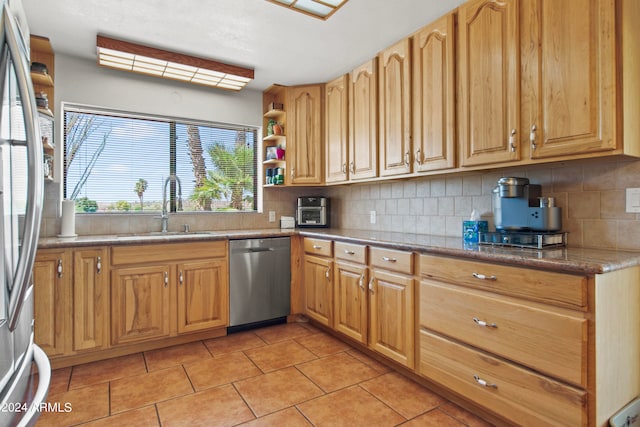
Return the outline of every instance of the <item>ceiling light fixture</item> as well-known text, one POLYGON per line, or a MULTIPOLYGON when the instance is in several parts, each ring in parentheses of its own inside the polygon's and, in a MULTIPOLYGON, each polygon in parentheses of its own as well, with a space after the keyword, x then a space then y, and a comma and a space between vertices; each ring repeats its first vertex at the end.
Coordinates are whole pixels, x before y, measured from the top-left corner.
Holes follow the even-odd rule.
POLYGON ((210 60, 146 46, 98 35, 96 44, 98 56, 98 64, 102 66, 191 83, 230 90, 239 91, 254 78, 254 70, 210 60))
POLYGON ((349 0, 266 0, 272 3, 277 4, 308 15, 325 20, 329 18, 334 13, 349 0))

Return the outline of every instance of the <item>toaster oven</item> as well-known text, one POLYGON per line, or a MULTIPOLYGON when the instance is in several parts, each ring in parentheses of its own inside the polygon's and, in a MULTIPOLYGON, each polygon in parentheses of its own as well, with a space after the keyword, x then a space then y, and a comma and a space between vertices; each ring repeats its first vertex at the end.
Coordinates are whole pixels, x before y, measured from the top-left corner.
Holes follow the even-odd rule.
POLYGON ((327 197, 299 197, 297 201, 296 218, 296 223, 298 227, 328 227, 328 222, 329 214, 328 209, 329 205, 327 197))

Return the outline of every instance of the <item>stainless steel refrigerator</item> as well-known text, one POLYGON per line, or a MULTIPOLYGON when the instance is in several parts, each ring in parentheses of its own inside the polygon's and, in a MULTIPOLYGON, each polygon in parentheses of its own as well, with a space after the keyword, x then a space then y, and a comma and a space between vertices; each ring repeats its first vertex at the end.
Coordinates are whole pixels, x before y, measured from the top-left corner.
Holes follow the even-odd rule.
POLYGON ((0 426, 22 426, 33 425, 42 411, 47 409, 44 403, 48 389, 51 372, 49 361, 44 353, 34 342, 34 320, 32 272, 38 241, 43 199, 43 152, 34 93, 30 77, 29 54, 29 29, 19 0, 0 0, 2 14, 0 22, 0 136, 0 237, 1 250, 0 273, 3 285, 0 294, 0 426))

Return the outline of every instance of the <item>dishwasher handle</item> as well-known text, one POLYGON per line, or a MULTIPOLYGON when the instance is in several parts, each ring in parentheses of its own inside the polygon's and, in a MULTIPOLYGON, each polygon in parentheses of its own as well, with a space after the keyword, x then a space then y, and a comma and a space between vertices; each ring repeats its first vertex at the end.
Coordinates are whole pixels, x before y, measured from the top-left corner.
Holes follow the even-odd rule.
POLYGON ((235 252, 233 253, 250 253, 269 252, 273 252, 275 248, 269 247, 267 248, 245 248, 233 251, 235 252))

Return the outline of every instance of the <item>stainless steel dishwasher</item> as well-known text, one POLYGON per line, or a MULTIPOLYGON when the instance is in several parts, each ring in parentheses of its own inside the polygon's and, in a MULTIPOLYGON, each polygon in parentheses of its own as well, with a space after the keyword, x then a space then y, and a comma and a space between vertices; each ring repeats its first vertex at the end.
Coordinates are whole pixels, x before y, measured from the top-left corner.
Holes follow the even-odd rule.
POLYGON ((290 284, 291 280, 290 265, 290 237, 280 237, 276 238, 230 240, 230 325, 228 333, 265 325, 285 322, 290 312, 290 284))

